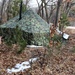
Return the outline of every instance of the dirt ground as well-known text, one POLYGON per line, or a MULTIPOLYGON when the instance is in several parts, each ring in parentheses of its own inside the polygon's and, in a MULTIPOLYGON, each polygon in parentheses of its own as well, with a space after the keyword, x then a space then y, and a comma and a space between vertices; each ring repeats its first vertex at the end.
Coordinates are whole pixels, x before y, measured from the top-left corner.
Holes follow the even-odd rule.
POLYGON ((17 53, 18 46, 16 45, 12 45, 11 47, 4 44, 1 44, 0 47, 0 75, 75 75, 75 36, 71 36, 69 40, 67 42, 63 43, 61 47, 57 47, 49 48, 49 49, 44 47, 42 48, 37 48, 39 49, 33 48, 25 48, 25 50, 20 54, 17 53), (37 56, 40 58, 34 63, 33 63, 31 68, 26 70, 23 72, 9 74, 6 72, 7 68, 11 68, 14 67, 15 64, 20 63, 27 60, 32 57, 36 57, 37 56))

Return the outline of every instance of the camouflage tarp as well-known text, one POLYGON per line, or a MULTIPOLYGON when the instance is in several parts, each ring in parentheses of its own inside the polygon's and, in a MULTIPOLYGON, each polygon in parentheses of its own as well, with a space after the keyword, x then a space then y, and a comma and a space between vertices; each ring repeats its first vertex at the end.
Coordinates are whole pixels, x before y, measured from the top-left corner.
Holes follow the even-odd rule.
POLYGON ((22 14, 22 19, 21 20, 17 20, 19 19, 19 16, 17 16, 14 18, 10 20, 6 23, 0 26, 1 29, 10 28, 16 28, 16 26, 20 27, 22 31, 23 30, 24 32, 31 33, 33 34, 33 40, 31 40, 33 45, 34 43, 35 45, 35 41, 38 45, 43 45, 45 42, 45 44, 48 43, 48 39, 47 39, 49 35, 50 27, 42 18, 31 10, 27 10, 26 12, 22 14))

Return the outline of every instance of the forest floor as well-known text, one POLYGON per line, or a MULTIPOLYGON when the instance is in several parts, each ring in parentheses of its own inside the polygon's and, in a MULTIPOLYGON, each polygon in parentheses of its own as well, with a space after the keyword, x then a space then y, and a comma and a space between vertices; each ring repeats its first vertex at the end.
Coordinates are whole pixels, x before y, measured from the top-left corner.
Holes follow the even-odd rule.
POLYGON ((17 50, 18 46, 16 45, 12 45, 11 47, 4 44, 1 44, 0 47, 0 75, 75 75, 75 36, 71 36, 69 40, 65 43, 60 46, 62 47, 58 47, 48 48, 50 49, 44 48, 46 47, 35 49, 37 48, 25 48, 25 50, 20 54, 17 53, 17 50), (33 63, 31 68, 26 70, 23 72, 9 74, 6 72, 7 68, 11 68, 18 63, 22 63, 21 62, 29 60, 31 57, 35 57, 37 56, 40 58, 34 63, 33 63))

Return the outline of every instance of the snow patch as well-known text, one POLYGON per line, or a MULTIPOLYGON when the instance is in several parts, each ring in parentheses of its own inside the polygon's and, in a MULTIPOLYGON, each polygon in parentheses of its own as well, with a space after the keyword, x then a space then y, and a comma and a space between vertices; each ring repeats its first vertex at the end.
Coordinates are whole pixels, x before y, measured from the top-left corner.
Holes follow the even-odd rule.
POLYGON ((19 63, 14 66, 14 68, 8 69, 7 68, 7 73, 11 73, 9 74, 13 73, 16 73, 22 71, 22 72, 27 69, 30 68, 31 68, 30 62, 31 63, 32 61, 32 63, 37 61, 38 57, 34 58, 29 59, 29 61, 22 62, 21 64, 19 63))
POLYGON ((31 45, 27 45, 27 47, 34 48, 35 48, 44 47, 42 46, 31 45))
POLYGON ((39 58, 32 58, 28 60, 30 61, 28 62, 34 62, 39 58))

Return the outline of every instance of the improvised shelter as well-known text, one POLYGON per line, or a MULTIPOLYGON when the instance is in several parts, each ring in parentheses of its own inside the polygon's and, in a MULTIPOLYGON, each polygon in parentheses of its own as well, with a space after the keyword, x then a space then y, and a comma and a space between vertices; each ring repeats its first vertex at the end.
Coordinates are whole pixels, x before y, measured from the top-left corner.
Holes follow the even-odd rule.
POLYGON ((11 30, 16 28, 17 25, 24 33, 24 38, 28 40, 28 44, 41 45, 46 45, 44 46, 48 45, 49 41, 50 30, 50 26, 36 13, 35 13, 30 9, 26 11, 27 12, 22 13, 22 18, 23 19, 19 20, 19 15, 8 21, 4 24, 0 26, 1 32, 0 31, 1 35, 5 30, 6 29, 10 29, 11 30))

